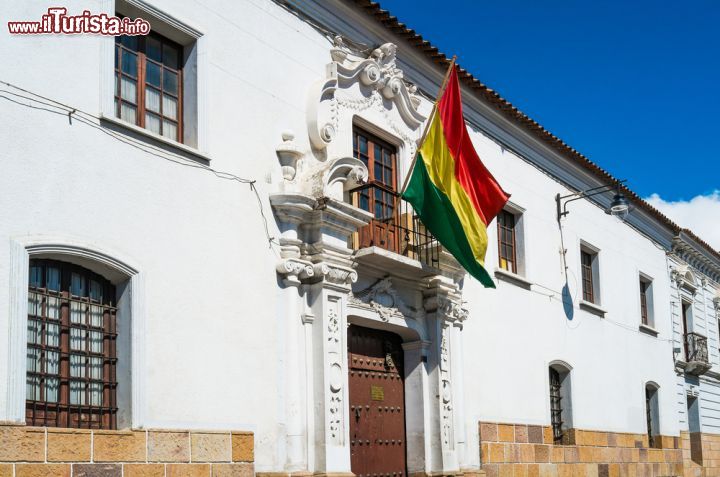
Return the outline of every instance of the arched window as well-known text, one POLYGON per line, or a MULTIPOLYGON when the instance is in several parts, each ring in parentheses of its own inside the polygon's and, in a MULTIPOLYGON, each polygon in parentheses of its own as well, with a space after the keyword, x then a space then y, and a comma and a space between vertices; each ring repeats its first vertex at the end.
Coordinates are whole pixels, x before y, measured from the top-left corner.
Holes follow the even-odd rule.
POLYGON ((572 428, 572 407, 571 402, 570 367, 561 363, 552 363, 549 368, 550 411, 554 442, 557 443, 562 443, 566 430, 572 428))
POLYGON ((50 259, 31 259, 29 274, 27 338, 26 424, 36 426, 45 426, 102 429, 116 429, 116 396, 117 383, 116 370, 117 312, 115 287, 104 277, 78 265, 50 259))
POLYGON ((647 383, 645 387, 645 398, 646 420, 647 424, 648 446, 651 447, 655 447, 655 436, 659 434, 659 418, 658 391, 659 387, 654 383, 647 383))

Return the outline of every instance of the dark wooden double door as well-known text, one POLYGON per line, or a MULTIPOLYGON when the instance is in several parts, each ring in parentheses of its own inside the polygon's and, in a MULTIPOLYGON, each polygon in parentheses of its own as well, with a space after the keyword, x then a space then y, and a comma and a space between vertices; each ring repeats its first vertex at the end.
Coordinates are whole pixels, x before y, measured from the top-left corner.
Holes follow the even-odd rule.
POLYGON ((404 477, 406 472, 405 406, 404 395, 403 354, 400 337, 392 333, 351 325, 348 332, 349 387, 351 463, 352 472, 359 477, 404 477))

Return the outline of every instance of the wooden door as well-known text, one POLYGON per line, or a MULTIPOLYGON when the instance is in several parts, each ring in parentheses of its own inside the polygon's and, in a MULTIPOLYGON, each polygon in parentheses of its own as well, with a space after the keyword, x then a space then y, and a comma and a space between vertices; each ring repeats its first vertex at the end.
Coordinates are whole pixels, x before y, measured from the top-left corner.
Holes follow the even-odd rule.
POLYGON ((348 330, 349 386, 351 458, 351 470, 358 477, 404 477, 406 473, 406 455, 403 356, 400 337, 392 333, 352 325, 348 330))

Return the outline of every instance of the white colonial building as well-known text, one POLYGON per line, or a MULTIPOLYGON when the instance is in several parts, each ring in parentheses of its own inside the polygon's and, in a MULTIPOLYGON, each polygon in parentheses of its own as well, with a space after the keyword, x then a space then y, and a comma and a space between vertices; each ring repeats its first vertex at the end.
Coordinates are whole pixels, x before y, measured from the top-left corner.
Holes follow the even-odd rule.
MULTIPOLYGON (((44 475, 358 475, 376 477, 414 475, 713 475, 720 461, 713 434, 720 434, 720 366, 718 320, 720 255, 688 231, 681 230, 602 169, 543 129, 461 68, 464 113, 478 154, 512 199, 490 227, 487 263, 498 288, 487 289, 465 274, 398 197, 449 61, 429 43, 368 0, 267 1, 71 0, 65 5, 72 14, 88 11, 149 20, 153 31, 146 37, 107 37, 96 35, 0 35, 0 138, 0 343, 0 473, 19 476, 42 467, 44 475), (632 209, 624 220, 605 212, 618 193, 627 197, 632 209)), ((4 5, 9 20, 38 20, 51 4, 34 1, 4 5)))

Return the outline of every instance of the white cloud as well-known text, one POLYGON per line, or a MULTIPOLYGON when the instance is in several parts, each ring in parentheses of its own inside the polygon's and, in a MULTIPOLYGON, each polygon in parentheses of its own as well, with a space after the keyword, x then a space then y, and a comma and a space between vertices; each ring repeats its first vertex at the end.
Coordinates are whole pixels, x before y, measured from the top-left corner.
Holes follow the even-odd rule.
POLYGON ((645 200, 680 226, 691 230, 702 239, 716 249, 720 251, 720 190, 716 190, 708 195, 699 195, 688 201, 666 201, 657 194, 653 194, 645 200))

